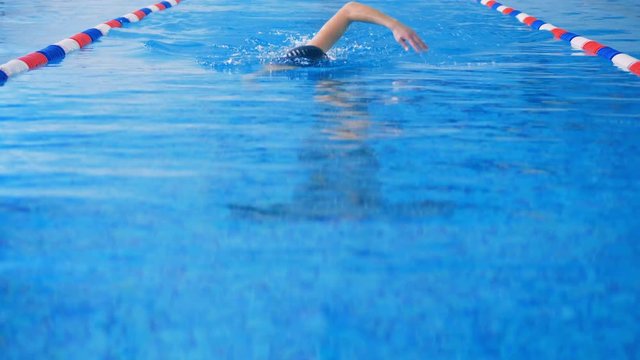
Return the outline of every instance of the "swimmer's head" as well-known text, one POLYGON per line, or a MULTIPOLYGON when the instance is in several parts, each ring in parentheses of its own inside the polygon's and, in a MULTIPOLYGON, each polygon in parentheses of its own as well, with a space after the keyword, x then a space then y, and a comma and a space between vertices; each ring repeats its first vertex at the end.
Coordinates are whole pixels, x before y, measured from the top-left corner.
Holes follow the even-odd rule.
POLYGON ((321 65, 323 63, 329 61, 329 58, 323 50, 315 46, 306 45, 304 46, 297 47, 287 52, 284 57, 277 59, 276 63, 278 64, 304 67, 321 65))

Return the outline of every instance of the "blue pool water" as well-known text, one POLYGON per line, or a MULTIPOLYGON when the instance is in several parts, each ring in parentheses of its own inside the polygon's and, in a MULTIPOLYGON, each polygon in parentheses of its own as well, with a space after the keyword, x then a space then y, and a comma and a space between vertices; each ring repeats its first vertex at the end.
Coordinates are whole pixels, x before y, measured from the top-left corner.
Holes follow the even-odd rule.
MULTIPOLYGON (((260 0, 248 2, 186 0, 179 6, 120 30, 57 64, 16 77, 0 88, 0 358, 7 359, 429 359, 433 358, 506 359, 630 359, 640 357, 640 223, 640 80, 602 59, 583 55, 564 44, 471 1, 368 1, 413 26, 432 47, 426 55, 402 52, 385 29, 357 24, 330 54, 335 59, 329 66, 253 76, 262 66, 311 36, 342 3, 337 1, 260 0)), ((22 2, 0 1, 0 63, 20 56, 149 3, 127 0, 70 2, 35 0, 26 8, 22 2)), ((509 5, 638 57, 640 53, 640 12, 634 1, 512 1, 509 5)))

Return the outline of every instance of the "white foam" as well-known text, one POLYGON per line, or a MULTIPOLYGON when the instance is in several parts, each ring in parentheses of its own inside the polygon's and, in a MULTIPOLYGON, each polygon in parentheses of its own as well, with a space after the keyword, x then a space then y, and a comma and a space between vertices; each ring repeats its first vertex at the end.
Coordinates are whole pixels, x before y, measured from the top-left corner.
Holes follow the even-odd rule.
POLYGON ((160 11, 160 7, 159 9, 158 7, 154 5, 150 5, 145 7, 149 9, 153 12, 157 12, 160 11))
POLYGON ((497 11, 502 13, 506 8, 507 10, 507 7, 503 5, 500 6, 496 8, 498 9, 496 9, 497 11))
POLYGON ((521 13, 516 16, 516 17, 522 24, 526 18, 530 17, 531 16, 525 13, 521 13))
POLYGON ((480 1, 482 5, 486 5, 490 0, 482 0, 480 1))
POLYGON ((175 0, 166 0, 173 6, 179 5, 177 4, 179 3, 175 0))

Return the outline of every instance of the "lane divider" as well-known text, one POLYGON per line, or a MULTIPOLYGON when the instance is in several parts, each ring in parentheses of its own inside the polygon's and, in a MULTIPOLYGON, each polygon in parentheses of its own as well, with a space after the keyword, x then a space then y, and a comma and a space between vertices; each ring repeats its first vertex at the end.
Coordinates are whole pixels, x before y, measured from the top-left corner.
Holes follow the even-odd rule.
POLYGON ((178 5, 182 0, 167 0, 138 10, 113 20, 108 21, 49 46, 43 49, 12 60, 0 66, 0 86, 4 84, 8 79, 26 71, 32 70, 50 63, 59 63, 70 53, 86 46, 105 36, 114 28, 121 28, 125 24, 139 22, 152 13, 164 10, 178 5))
POLYGON ((628 71, 640 76, 640 60, 598 42, 568 31, 545 22, 537 18, 525 13, 492 0, 479 0, 478 2, 505 15, 509 15, 516 18, 519 21, 534 29, 547 31, 551 32, 556 39, 560 39, 569 42, 572 47, 583 51, 592 55, 597 55, 611 61, 615 65, 623 70, 628 71))

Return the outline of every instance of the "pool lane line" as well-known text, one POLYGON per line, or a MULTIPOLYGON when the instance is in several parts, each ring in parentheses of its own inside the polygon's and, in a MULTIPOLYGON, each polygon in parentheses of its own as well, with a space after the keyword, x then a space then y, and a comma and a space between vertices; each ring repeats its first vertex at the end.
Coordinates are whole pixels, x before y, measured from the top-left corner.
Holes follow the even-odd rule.
POLYGON ((556 39, 560 39, 569 42, 572 47, 583 51, 591 55, 597 55, 609 60, 615 65, 623 70, 628 71, 640 76, 640 60, 593 40, 578 35, 558 27, 525 13, 492 0, 479 0, 477 2, 501 13, 505 15, 509 15, 516 18, 521 22, 534 29, 539 30, 543 30, 551 32, 556 39))
POLYGON ((167 0, 140 9, 117 18, 98 25, 47 47, 43 49, 12 60, 0 66, 0 86, 4 84, 8 79, 24 72, 32 70, 50 63, 60 63, 70 53, 88 45, 102 37, 107 35, 111 29, 124 27, 123 24, 139 22, 152 13, 161 11, 178 5, 182 0, 167 0))

